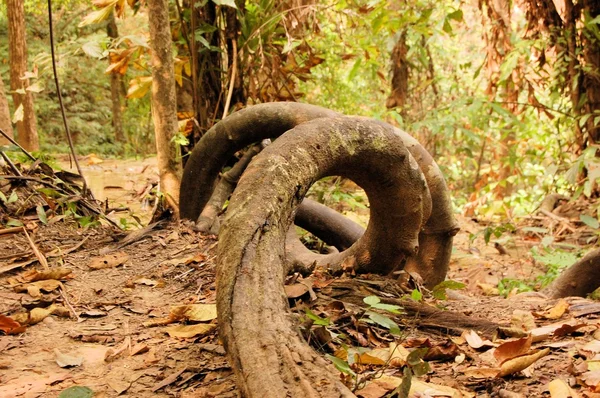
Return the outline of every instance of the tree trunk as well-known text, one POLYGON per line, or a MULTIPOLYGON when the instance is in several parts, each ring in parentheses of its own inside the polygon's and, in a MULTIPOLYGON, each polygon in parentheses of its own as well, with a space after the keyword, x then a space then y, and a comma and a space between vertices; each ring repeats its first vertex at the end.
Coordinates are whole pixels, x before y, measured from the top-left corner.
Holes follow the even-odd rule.
POLYGON ((152 53, 151 57, 152 71, 152 111, 154 124, 157 153, 157 160, 160 179, 161 190, 164 194, 169 205, 178 216, 179 188, 181 172, 181 167, 176 144, 171 141, 178 130, 174 70, 173 66, 171 34, 169 21, 168 4, 166 0, 150 0, 147 2, 148 8, 150 34, 152 53))
POLYGON ((365 234, 348 250, 339 254, 342 265, 352 269, 352 264, 363 271, 389 272, 402 268, 406 257, 414 254, 418 246, 418 235, 424 220, 429 214, 429 194, 424 177, 402 141, 390 127, 362 118, 323 118, 302 124, 281 137, 255 157, 242 177, 232 197, 220 236, 217 272, 217 303, 221 336, 231 361, 242 395, 249 397, 349 397, 351 393, 339 380, 338 372, 306 344, 292 321, 283 287, 287 269, 285 265, 285 237, 293 220, 294 211, 312 184, 319 179, 331 175, 341 175, 351 179, 365 189, 371 205, 371 221, 365 234))
MULTIPOLYGON (((112 121, 116 142, 125 142, 122 119, 122 110, 121 91, 122 83, 121 74, 115 71, 110 73, 111 98, 112 104, 112 121)), ((107 36, 111 38, 114 42, 119 37, 117 24, 113 13, 112 12, 108 20, 107 29, 107 36)))
MULTIPOLYGON (((1 74, 0 77, 0 129, 12 138, 14 137, 13 130, 11 122, 10 112, 3 81, 1 74)), ((0 136, 0 145, 8 145, 9 141, 2 136, 0 136)))
MULTIPOLYGON (((600 111, 600 42, 598 38, 590 28, 582 34, 582 41, 583 57, 585 61, 585 65, 583 81, 583 87, 587 96, 587 100, 585 104, 585 113, 594 115, 587 120, 586 124, 586 128, 589 134, 588 138, 589 144, 600 144, 600 126, 595 122, 596 116, 596 112, 600 111)), ((583 0, 583 14, 588 15, 590 19, 597 18, 600 14, 600 2, 597 0, 583 0)))
POLYGON ((15 112, 22 106, 23 118, 16 123, 17 131, 17 141, 26 149, 30 151, 35 151, 39 149, 39 144, 34 106, 32 92, 25 90, 29 85, 29 79, 21 79, 25 74, 27 70, 27 54, 25 25, 24 4, 24 0, 7 0, 8 34, 9 40, 10 85, 12 92, 15 112), (23 91, 25 93, 17 93, 16 90, 23 91))
POLYGON ((587 254, 586 256, 562 272, 560 276, 548 287, 542 292, 553 298, 557 298, 573 296, 579 296, 584 297, 600 287, 600 249, 596 249, 587 254))
POLYGON ((405 29, 401 34, 392 52, 391 60, 392 62, 392 91, 386 102, 387 109, 400 107, 400 112, 403 116, 407 113, 404 108, 406 101, 408 86, 409 68, 407 60, 408 47, 406 41, 407 33, 405 29))

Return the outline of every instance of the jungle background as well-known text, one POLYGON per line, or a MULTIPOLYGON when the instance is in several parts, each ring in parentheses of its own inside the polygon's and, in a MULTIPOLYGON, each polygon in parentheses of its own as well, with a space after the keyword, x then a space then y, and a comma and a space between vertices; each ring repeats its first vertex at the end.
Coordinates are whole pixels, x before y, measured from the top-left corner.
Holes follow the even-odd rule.
MULTIPOLYGON (((235 394, 232 378, 213 333, 179 335, 160 358, 164 338, 151 333, 131 334, 129 316, 134 330, 143 320, 164 303, 190 302, 184 290, 192 286, 197 302, 214 303, 213 241, 180 224, 174 231, 144 229, 158 204, 155 152, 166 152, 179 168, 204 133, 225 116, 254 103, 295 101, 318 105, 349 115, 361 115, 383 120, 411 133, 434 157, 445 176, 462 230, 456 241, 450 278, 465 282, 470 292, 497 298, 543 289, 563 270, 597 246, 600 233, 600 5, 593 0, 365 1, 265 0, 244 2, 239 0, 168 1, 168 14, 176 100, 152 93, 151 1, 121 0, 60 0, 52 3, 57 71, 66 118, 88 182, 99 198, 109 200, 102 209, 108 214, 122 204, 126 211, 113 213, 108 217, 124 231, 135 230, 154 236, 127 253, 115 253, 114 268, 128 261, 139 267, 96 280, 80 268, 69 287, 83 293, 87 282, 95 290, 76 297, 77 319, 103 317, 117 306, 116 332, 93 332, 95 343, 119 345, 117 353, 90 347, 83 356, 91 356, 95 375, 80 375, 77 384, 110 394, 128 392, 136 394, 199 391, 206 396, 235 394), (176 110, 177 130, 161 136, 151 114, 161 100, 176 110), (120 374, 105 367, 114 360, 125 368, 136 361, 133 371, 120 374), (107 281, 123 288, 118 295, 105 298, 107 281), (135 342, 145 346, 140 352, 151 352, 143 360, 136 357, 135 342), (200 335, 203 343, 189 346, 183 342, 200 335), (117 358, 127 347, 131 358, 117 358), (201 362, 181 367, 193 357, 201 362), (139 271, 149 261, 157 264, 139 271), (102 373, 109 387, 99 382, 102 373)), ((24 148, 53 167, 71 169, 68 143, 52 69, 47 3, 29 0, 6 0, 0 6, 0 129, 13 135, 24 148), (9 36, 20 28, 26 35, 26 53, 18 55, 9 49, 9 36), (21 28, 12 11, 24 10, 21 28), (18 63, 27 66, 18 73, 10 68, 18 63)), ((0 220, 5 229, 51 224, 59 230, 33 238, 48 258, 56 247, 70 248, 58 262, 68 264, 105 259, 114 233, 92 231, 103 220, 66 203, 59 221, 54 210, 37 204, 11 211, 23 199, 14 190, 0 196, 5 212, 0 220), (67 229, 55 224, 74 219, 67 229), (75 244, 85 234, 87 245, 75 244)), ((315 185, 312 196, 366 226, 369 206, 363 191, 350 182, 331 177, 315 185)), ((562 371, 579 375, 555 357, 545 364, 538 391, 525 380, 517 380, 509 389, 527 396, 544 393, 551 374, 562 371)), ((67 339, 86 341, 84 331, 56 337, 57 326, 47 321, 40 332, 51 346, 67 347, 67 339)), ((0 339, 0 351, 18 353, 20 366, 28 366, 26 358, 38 336, 31 334, 19 345, 0 339)), ((8 380, 23 387, 62 391, 65 379, 54 370, 39 386, 9 375, 8 380)), ((510 318, 518 303, 495 313, 479 301, 483 314, 493 319, 510 318)), ((12 145, 2 152, 18 164, 31 164, 22 151, 12 145)), ((347 359, 335 362, 345 377, 356 377, 356 366, 347 359)), ((448 386, 452 372, 441 365, 431 380, 448 386)), ((15 261, 24 258, 6 255, 2 273, 15 270, 15 261)), ((327 311, 313 308, 312 320, 324 327, 327 311)), ((492 392, 507 386, 488 381, 478 387, 492 392)), ((23 255, 29 242, 20 236, 14 243, 23 255)), ((482 346, 467 339, 472 360, 482 346)), ((582 383, 594 390, 600 383, 590 375, 582 383)), ((34 248, 26 261, 41 261, 34 248)), ((2 296, 16 302, 22 300, 11 292, 2 296)), ((304 242, 315 247, 320 245, 307 235, 304 242)), ((9 242, 2 246, 6 253, 16 250, 9 242)), ((54 355, 49 347, 41 363, 54 355)), ((74 298, 63 291, 64 303, 74 298)), ((0 363, 16 372, 16 365, 0 363)), ((384 396, 369 392, 364 397, 384 396)), ((422 299, 416 290, 412 299, 422 299)))

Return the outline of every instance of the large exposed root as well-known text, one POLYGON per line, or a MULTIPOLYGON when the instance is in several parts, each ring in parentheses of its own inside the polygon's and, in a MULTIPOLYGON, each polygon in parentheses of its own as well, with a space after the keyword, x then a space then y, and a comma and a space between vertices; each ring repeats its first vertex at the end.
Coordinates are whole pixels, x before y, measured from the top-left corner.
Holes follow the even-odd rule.
MULTIPOLYGON (((182 217, 196 220, 212 194, 219 171, 234 153, 248 145, 266 138, 275 138, 297 125, 306 121, 317 118, 339 116, 335 112, 314 106, 295 103, 270 103, 250 107, 238 112, 216 124, 202 139, 196 147, 186 165, 181 186, 180 212, 182 217)), ((374 122, 393 130, 416 160, 426 179, 432 197, 432 215, 428 220, 419 237, 420 245, 423 249, 407 260, 407 270, 419 273, 422 277, 426 286, 432 287, 445 279, 451 251, 453 237, 458 228, 454 218, 447 188, 441 172, 427 151, 411 136, 382 122, 374 122)), ((347 220, 340 214, 316 208, 309 203, 299 210, 298 221, 319 238, 343 250, 351 244, 351 240, 360 236, 360 227, 347 220)), ((313 259, 312 255, 306 253, 294 242, 290 242, 288 247, 301 250, 289 256, 295 259, 313 259)), ((310 263, 305 263, 304 268, 308 267, 310 263)))
POLYGON ((217 300, 221 335, 244 396, 338 397, 352 394, 340 383, 336 370, 317 355, 302 339, 292 321, 283 287, 287 269, 285 265, 285 236, 292 222, 294 211, 311 185, 320 178, 330 175, 341 175, 352 179, 365 189, 371 203, 371 221, 365 233, 351 248, 332 257, 322 256, 322 260, 365 271, 386 273, 403 266, 405 259, 417 250, 419 232, 430 211, 429 191, 419 167, 393 129, 364 119, 340 117, 316 120, 300 125, 277 140, 254 159, 242 177, 232 197, 219 238, 219 255, 217 273, 217 300))

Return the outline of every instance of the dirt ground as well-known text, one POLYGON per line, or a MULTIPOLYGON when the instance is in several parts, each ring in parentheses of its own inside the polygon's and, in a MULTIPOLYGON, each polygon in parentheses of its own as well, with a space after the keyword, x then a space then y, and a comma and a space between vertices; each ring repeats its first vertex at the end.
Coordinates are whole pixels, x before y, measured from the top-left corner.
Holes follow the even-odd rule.
MULTIPOLYGON (((31 241, 21 232, 0 235, 0 330, 10 330, 9 335, 0 334, 0 397, 113 397, 118 396, 237 397, 236 384, 217 335, 214 309, 216 237, 201 235, 182 223, 163 224, 126 234, 107 226, 83 229, 72 223, 61 221, 49 225, 27 224, 31 241), (28 326, 11 331, 6 316, 21 320, 28 326), (63 273, 53 278, 35 277, 47 269, 63 273)), ((358 382, 347 380, 363 398, 383 397, 391 393, 390 383, 402 376, 402 368, 387 360, 384 366, 371 358, 395 342, 408 350, 424 347, 439 354, 426 359, 432 370, 415 380, 410 397, 600 397, 600 357, 599 304, 586 299, 548 300, 537 293, 523 293, 504 299, 495 287, 502 278, 530 279, 546 271, 529 256, 530 241, 516 235, 503 254, 480 237, 471 242, 471 236, 482 231, 485 226, 461 216, 461 231, 456 238, 449 278, 466 284, 463 290, 449 291, 447 300, 425 299, 436 307, 500 324, 508 330, 529 330, 534 337, 529 339, 503 333, 458 332, 417 314, 396 318, 404 334, 398 339, 376 325, 360 325, 361 310, 345 301, 343 294, 336 293, 332 278, 317 276, 311 280, 312 289, 287 294, 301 318, 307 308, 320 317, 352 321, 331 325, 331 329, 349 336, 346 340, 371 351, 372 357, 353 366, 358 382), (509 375, 499 376, 499 370, 512 365, 509 375)), ((313 326, 305 337, 325 353, 339 355, 340 344, 326 339, 317 344, 325 329, 313 326)), ((377 292, 378 281, 363 276, 359 283, 380 297, 394 298, 386 291, 377 292)), ((137 195, 145 181, 121 189, 137 195)), ((132 174, 143 175, 139 170, 133 169, 132 174)), ((298 279, 288 281, 297 287, 298 279)))

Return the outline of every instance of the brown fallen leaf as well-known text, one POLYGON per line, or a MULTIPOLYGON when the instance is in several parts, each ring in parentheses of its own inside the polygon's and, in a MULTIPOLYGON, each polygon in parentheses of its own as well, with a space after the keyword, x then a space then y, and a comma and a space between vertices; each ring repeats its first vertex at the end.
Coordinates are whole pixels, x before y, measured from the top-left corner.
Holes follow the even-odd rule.
POLYGON ((566 382, 560 379, 556 379, 549 382, 548 389, 552 398, 577 398, 580 396, 572 390, 566 382))
POLYGON ((205 335, 206 334, 213 330, 217 326, 214 324, 197 324, 195 325, 181 325, 169 327, 163 330, 171 337, 182 338, 188 338, 205 335))
POLYGON ((535 362, 541 358, 545 356, 551 351, 548 347, 544 349, 510 359, 506 360, 501 366, 499 371, 497 377, 504 377, 515 373, 521 371, 525 369, 535 362))
POLYGON ((80 366, 83 362, 83 357, 78 357, 62 353, 59 349, 54 349, 55 356, 56 356, 55 360, 58 365, 62 368, 73 367, 80 366))
POLYGON ((172 322, 186 320, 200 322, 210 321, 217 318, 216 304, 190 304, 188 305, 180 305, 171 307, 169 316, 172 320, 172 322))
POLYGON ((24 280, 28 282, 33 282, 50 279, 59 280, 63 279, 67 276, 72 273, 71 269, 64 267, 58 267, 56 268, 52 268, 48 270, 40 271, 33 269, 26 272, 23 275, 24 280))
POLYGON ((552 336, 560 337, 572 333, 582 327, 586 326, 586 324, 577 324, 574 320, 566 322, 560 322, 548 325, 530 330, 532 337, 533 344, 534 343, 544 340, 552 336))
POLYGON ((600 392, 600 371, 595 370, 597 371, 590 371, 583 373, 580 377, 583 382, 595 392, 600 392))
POLYGON ((379 358, 375 356, 370 355, 367 351, 366 353, 360 353, 362 354, 356 353, 354 356, 354 363, 368 365, 385 365, 386 361, 379 358))
POLYGON ((477 349, 491 347, 495 344, 488 340, 484 341, 474 330, 470 330, 462 333, 461 338, 462 336, 471 348, 477 349))
POLYGON ((15 320, 10 317, 4 315, 0 315, 0 330, 6 334, 11 335, 22 333, 25 331, 26 327, 21 325, 18 321, 15 320))
POLYGON ((170 375, 166 377, 160 382, 154 386, 152 388, 152 392, 155 392, 161 389, 166 386, 171 384, 176 381, 179 377, 186 369, 187 368, 183 367, 170 375))
POLYGON ((42 280, 31 283, 15 286, 14 290, 20 293, 24 292, 28 292, 32 297, 40 297, 40 291, 45 291, 43 292, 49 293, 59 288, 62 284, 59 280, 50 279, 48 280, 42 280))
POLYGON ((138 278, 133 281, 134 284, 143 285, 154 287, 155 287, 160 284, 159 283, 159 282, 155 280, 147 278, 138 278))
POLYGON ((565 299, 561 299, 556 305, 545 314, 544 315, 545 318, 550 319, 558 319, 562 317, 569 308, 569 305, 565 299))
POLYGON ((581 351, 585 351, 590 352, 595 354, 600 352, 600 341, 596 340, 592 340, 580 348, 581 351))
POLYGON ((512 316, 511 320, 511 324, 515 327, 526 331, 530 331, 536 328, 535 319, 533 315, 530 311, 514 310, 512 316))
POLYGON ((285 285, 284 287, 286 295, 289 298, 297 298, 307 293, 308 293, 309 289, 307 285, 301 283, 298 283, 290 285, 285 285))
POLYGON ((463 371, 464 375, 470 378, 479 380, 483 379, 487 379, 496 378, 499 372, 499 368, 487 368, 475 367, 471 367, 463 371))
POLYGON ((70 311, 65 307, 53 304, 46 308, 36 308, 32 309, 29 313, 28 318, 26 323, 29 325, 33 325, 38 323, 50 315, 55 315, 66 318, 70 317, 70 311))
POLYGON ((429 348, 429 349, 423 358, 423 360, 428 361, 436 360, 437 361, 450 360, 454 360, 460 353, 458 346, 451 341, 447 341, 442 344, 437 344, 429 348))
POLYGON ((131 337, 127 336, 123 341, 121 345, 115 350, 116 349, 109 349, 105 352, 104 361, 107 362, 111 362, 118 358, 127 351, 131 348, 131 337))
POLYGON ((37 374, 29 375, 25 375, 8 381, 0 386, 0 397, 17 397, 26 396, 37 397, 46 390, 48 386, 61 382, 72 377, 69 373, 54 373, 48 376, 45 376, 37 374))
POLYGON ((125 252, 121 251, 94 258, 90 261, 89 267, 96 270, 102 269, 113 268, 123 264, 128 261, 129 255, 125 252))
POLYGON ((137 344, 131 348, 130 353, 131 356, 137 355, 148 352, 149 350, 149 346, 145 344, 141 343, 139 343, 137 344))
POLYGON ((510 359, 527 353, 530 349, 532 341, 532 336, 531 335, 519 339, 506 342, 498 346, 494 351, 494 356, 499 364, 501 364, 508 359, 510 359))

